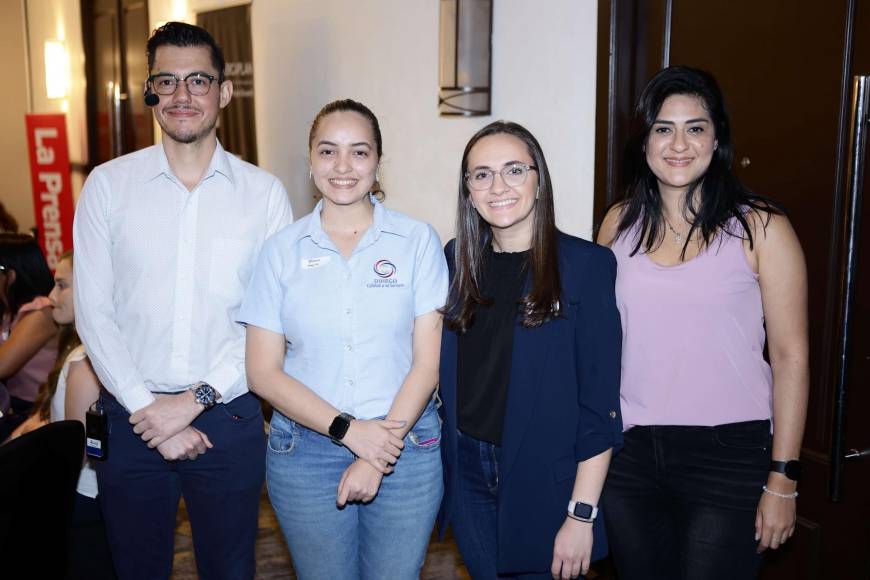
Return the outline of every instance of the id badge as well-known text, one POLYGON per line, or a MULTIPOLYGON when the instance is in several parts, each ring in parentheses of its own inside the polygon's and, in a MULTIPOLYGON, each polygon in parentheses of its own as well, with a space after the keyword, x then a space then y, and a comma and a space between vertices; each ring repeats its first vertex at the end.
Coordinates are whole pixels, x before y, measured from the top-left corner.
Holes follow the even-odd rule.
POLYGON ((106 460, 108 456, 108 439, 107 418, 100 405, 96 409, 92 408, 87 411, 86 416, 86 452, 87 456, 98 460, 106 460))

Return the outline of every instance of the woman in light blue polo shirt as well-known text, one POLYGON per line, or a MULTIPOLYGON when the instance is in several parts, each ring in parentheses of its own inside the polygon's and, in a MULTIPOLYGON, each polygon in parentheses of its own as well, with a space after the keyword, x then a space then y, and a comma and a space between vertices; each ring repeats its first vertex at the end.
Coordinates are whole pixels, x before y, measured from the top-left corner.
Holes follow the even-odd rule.
POLYGON ((377 117, 364 105, 348 99, 327 104, 314 119, 309 137, 311 178, 323 197, 312 213, 276 234, 264 244, 239 319, 247 326, 246 364, 250 388, 274 407, 267 454, 267 489, 292 555, 297 574, 303 579, 334 578, 418 578, 443 491, 439 420, 431 400, 438 378, 442 307, 447 296, 447 269, 439 238, 430 226, 383 207, 376 174, 383 149, 377 117))

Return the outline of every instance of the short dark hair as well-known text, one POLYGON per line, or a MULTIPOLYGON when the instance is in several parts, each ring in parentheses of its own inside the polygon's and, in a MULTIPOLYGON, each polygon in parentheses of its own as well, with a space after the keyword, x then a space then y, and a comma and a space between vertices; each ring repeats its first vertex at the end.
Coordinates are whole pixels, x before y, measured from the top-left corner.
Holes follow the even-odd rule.
POLYGON ((458 203, 454 249, 455 274, 450 287, 447 305, 442 309, 447 327, 458 332, 464 332, 471 326, 477 305, 489 304, 489 299, 483 296, 481 290, 485 253, 492 240, 492 228, 473 207, 466 179, 470 152, 478 142, 489 136, 505 134, 515 137, 524 143, 538 173, 538 188, 533 217, 533 231, 527 267, 531 278, 530 292, 520 300, 521 324, 527 328, 536 327, 559 315, 561 287, 557 250, 557 238, 552 185, 545 157, 539 142, 526 128, 514 122, 496 121, 478 131, 470 140, 464 150, 459 174, 458 203))
POLYGON ((225 79, 225 59, 221 49, 208 31, 200 27, 182 22, 171 21, 154 30, 147 43, 146 48, 149 75, 153 68, 157 49, 161 46, 190 47, 206 46, 210 51, 212 64, 218 72, 218 80, 222 83, 225 79))
POLYGON ((683 202, 684 212, 692 224, 681 254, 682 258, 695 231, 699 231, 705 244, 709 245, 719 232, 745 238, 753 247, 753 236, 745 215, 748 210, 765 214, 762 223, 766 225, 769 214, 782 214, 782 208, 771 200, 753 193, 741 183, 732 170, 734 152, 729 117, 722 92, 712 74, 703 70, 682 66, 672 66, 661 70, 650 79, 639 97, 630 126, 630 135, 625 149, 624 164, 625 197, 621 202, 621 216, 617 229, 617 237, 627 233, 638 224, 639 228, 632 255, 642 248, 649 253, 662 242, 665 230, 662 214, 662 205, 657 178, 647 163, 645 147, 657 117, 666 99, 675 95, 696 96, 709 114, 715 130, 716 147, 706 172, 688 188, 683 202), (737 231, 728 225, 732 218, 736 219, 743 231, 737 231), (697 201, 694 195, 696 191, 700 194, 697 201))

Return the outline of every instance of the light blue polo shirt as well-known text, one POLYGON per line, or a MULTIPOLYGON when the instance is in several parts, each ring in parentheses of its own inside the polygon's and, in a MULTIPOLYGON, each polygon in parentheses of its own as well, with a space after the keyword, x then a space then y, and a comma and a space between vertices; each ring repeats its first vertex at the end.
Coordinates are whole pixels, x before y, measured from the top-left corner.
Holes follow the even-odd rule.
POLYGON ((344 259, 321 226, 322 200, 310 214, 281 230, 265 242, 239 314, 239 322, 283 334, 287 344, 284 365, 284 371, 341 411, 362 419, 386 415, 412 365, 412 336, 415 318, 442 307, 446 301, 448 286, 447 268, 439 237, 430 225, 390 210, 374 200, 373 223, 348 259, 344 259))

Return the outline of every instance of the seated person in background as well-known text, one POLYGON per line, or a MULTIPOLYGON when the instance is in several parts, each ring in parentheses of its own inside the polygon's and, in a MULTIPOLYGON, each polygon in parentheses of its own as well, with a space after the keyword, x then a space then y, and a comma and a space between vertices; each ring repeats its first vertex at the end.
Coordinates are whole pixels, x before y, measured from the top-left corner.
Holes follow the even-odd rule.
POLYGON ((29 235, 0 233, 0 380, 9 396, 8 408, 0 409, 3 415, 0 419, 0 441, 4 440, 13 429, 28 415, 41 384, 45 382, 57 356, 56 340, 57 326, 52 318, 50 304, 47 296, 52 287, 52 276, 36 240, 29 235))
MULTIPOLYGON (((99 397, 100 385, 74 327, 73 274, 73 255, 71 251, 62 257, 56 269, 54 288, 49 296, 54 320, 60 327, 57 363, 37 396, 32 415, 12 433, 14 438, 51 422, 74 419, 84 424, 87 410, 99 397)), ((108 579, 115 577, 100 506, 97 500, 98 490, 96 473, 86 456, 79 478, 73 514, 67 574, 68 578, 108 579)))

